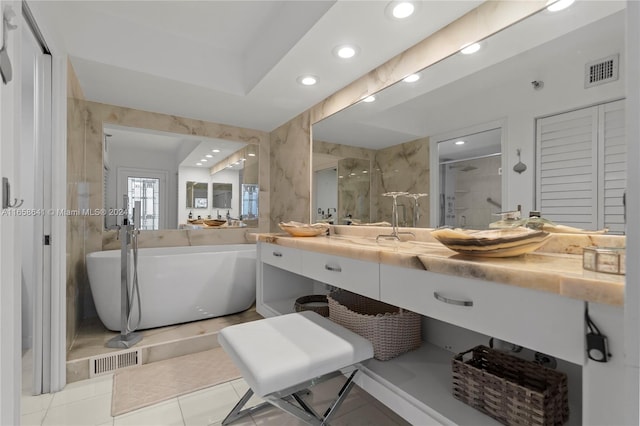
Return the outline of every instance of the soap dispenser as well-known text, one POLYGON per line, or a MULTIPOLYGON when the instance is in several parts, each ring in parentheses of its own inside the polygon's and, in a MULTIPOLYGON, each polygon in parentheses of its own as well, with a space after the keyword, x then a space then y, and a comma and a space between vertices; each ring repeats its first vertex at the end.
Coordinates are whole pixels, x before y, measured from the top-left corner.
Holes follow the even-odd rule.
POLYGON ((189 220, 190 218, 190 221, 193 217, 192 213, 190 210, 188 217, 189 220))

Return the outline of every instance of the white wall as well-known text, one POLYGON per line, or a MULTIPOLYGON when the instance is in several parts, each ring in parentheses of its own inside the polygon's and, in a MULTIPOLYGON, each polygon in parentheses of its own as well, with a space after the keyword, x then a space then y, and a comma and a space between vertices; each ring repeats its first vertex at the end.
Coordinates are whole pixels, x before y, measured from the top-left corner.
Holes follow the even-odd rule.
MULTIPOLYGON (((234 218, 238 218, 240 214, 240 179, 238 170, 232 170, 224 169, 210 176, 209 183, 228 183, 232 184, 232 190, 231 209, 224 209, 212 208, 212 217, 215 218, 219 211, 223 219, 226 215, 227 211, 229 211, 230 216, 234 218)), ((210 202, 212 198, 211 196, 212 190, 210 184, 210 202)))
POLYGON ((190 167, 180 166, 178 174, 178 202, 177 206, 178 216, 178 224, 183 224, 187 223, 188 215, 190 211, 195 219, 199 215, 205 218, 211 214, 210 204, 211 196, 210 198, 211 188, 208 184, 208 208, 204 209, 186 208, 186 182, 190 181, 210 183, 210 177, 208 168, 190 167))
POLYGON ((424 117, 438 117, 429 128, 431 137, 475 125, 506 118, 506 136, 507 146, 503 153, 504 175, 507 179, 508 191, 503 196, 503 208, 508 211, 521 204, 524 215, 535 208, 535 119, 541 117, 625 97, 624 19, 622 15, 617 14, 606 19, 620 19, 622 27, 621 31, 599 34, 598 42, 583 43, 580 29, 573 34, 575 42, 570 55, 563 51, 555 51, 553 43, 540 46, 545 52, 545 62, 523 69, 518 64, 522 56, 496 65, 496 67, 511 67, 514 72, 496 82, 492 68, 481 71, 462 81, 441 89, 446 96, 439 96, 443 101, 434 107, 425 109, 424 117), (620 52, 620 77, 618 81, 587 89, 584 88, 584 64, 620 52), (522 161, 528 167, 526 172, 519 174, 511 170, 518 161, 516 149, 521 149, 522 161), (540 90, 534 90, 531 83, 534 79, 544 81, 544 87, 540 90))
POLYGON ((208 168, 188 167, 179 167, 178 196, 178 220, 181 225, 187 222, 189 212, 192 212, 194 220, 199 215, 203 218, 207 218, 210 214, 212 218, 217 218, 218 212, 225 219, 228 210, 232 218, 238 218, 240 211, 240 182, 238 170, 222 170, 210 176, 208 168), (208 183, 208 208, 204 209, 196 209, 186 208, 186 181, 204 182, 208 183), (230 209, 221 209, 212 207, 212 183, 228 183, 232 184, 232 197, 230 209))

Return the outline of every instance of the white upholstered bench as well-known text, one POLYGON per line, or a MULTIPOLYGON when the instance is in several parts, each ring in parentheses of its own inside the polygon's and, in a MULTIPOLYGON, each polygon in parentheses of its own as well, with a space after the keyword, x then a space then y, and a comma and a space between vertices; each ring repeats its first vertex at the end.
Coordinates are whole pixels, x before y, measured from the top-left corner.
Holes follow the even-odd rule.
POLYGON ((219 332, 218 341, 240 371, 250 388, 221 424, 226 425, 271 404, 280 408, 312 425, 327 425, 353 386, 353 379, 358 370, 353 371, 335 399, 323 415, 318 415, 299 395, 311 386, 342 374, 341 370, 373 357, 373 347, 369 341, 345 328, 314 312, 305 311, 226 327, 219 332), (263 398, 267 403, 242 410, 253 393, 263 398))

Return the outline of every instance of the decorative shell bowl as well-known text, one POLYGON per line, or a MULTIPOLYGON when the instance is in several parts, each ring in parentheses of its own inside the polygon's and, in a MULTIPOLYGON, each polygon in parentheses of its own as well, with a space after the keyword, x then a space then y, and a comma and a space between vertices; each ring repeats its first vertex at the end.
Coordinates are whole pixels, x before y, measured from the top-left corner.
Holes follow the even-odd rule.
POLYGON ((308 224, 292 221, 288 222, 283 222, 279 223, 279 227, 284 231, 288 233, 294 237, 311 237, 325 234, 330 227, 330 224, 322 223, 308 224))
POLYGON ((483 257, 510 257, 517 256, 531 252, 542 246, 551 235, 547 232, 521 227, 516 228, 496 229, 482 231, 455 229, 438 229, 431 232, 432 236, 450 249, 462 254, 483 257))

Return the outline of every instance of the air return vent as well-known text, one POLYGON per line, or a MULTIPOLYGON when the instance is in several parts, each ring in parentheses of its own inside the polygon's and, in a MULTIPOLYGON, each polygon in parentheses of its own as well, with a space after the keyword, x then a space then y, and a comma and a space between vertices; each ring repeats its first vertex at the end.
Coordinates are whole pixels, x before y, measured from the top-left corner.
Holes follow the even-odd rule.
POLYGON ((585 88, 587 88, 606 83, 618 80, 619 62, 619 55, 615 54, 606 58, 600 59, 586 64, 585 69, 585 88))
POLYGON ((90 362, 89 373, 90 377, 94 377, 111 373, 118 369, 142 364, 142 355, 140 350, 132 350, 134 351, 121 352, 113 354, 108 354, 90 358, 90 362))

